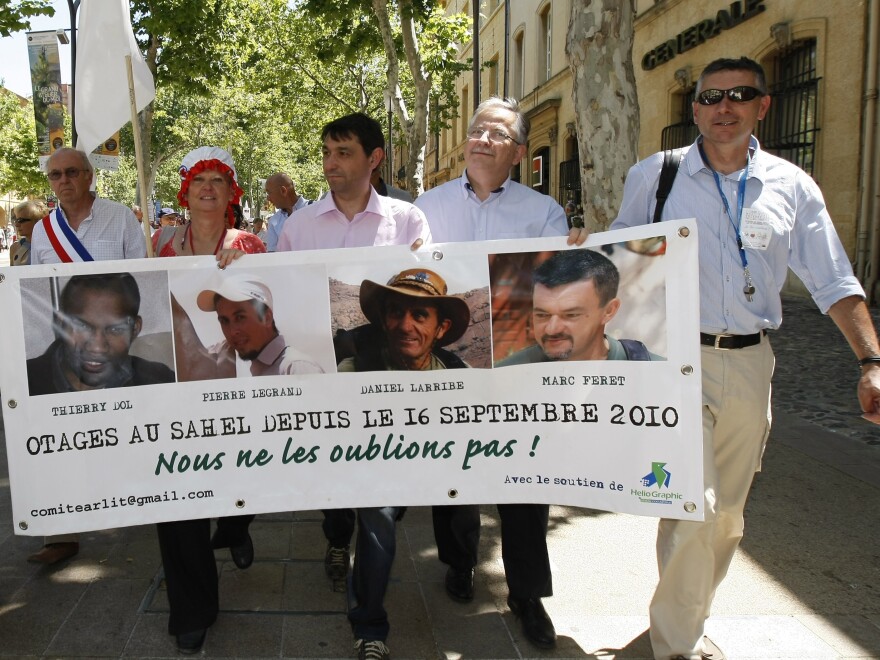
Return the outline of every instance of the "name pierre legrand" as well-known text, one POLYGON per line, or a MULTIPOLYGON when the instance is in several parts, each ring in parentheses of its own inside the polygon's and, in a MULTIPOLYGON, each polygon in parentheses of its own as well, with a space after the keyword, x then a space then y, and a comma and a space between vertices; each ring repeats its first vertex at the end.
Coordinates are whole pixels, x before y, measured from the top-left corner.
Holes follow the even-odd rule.
POLYGON ((202 394, 202 398, 203 402, 210 402, 234 400, 241 400, 249 398, 257 399, 262 398, 297 396, 301 396, 303 392, 302 388, 298 387, 268 387, 266 388, 252 388, 248 391, 243 389, 239 390, 220 391, 208 392, 202 394))

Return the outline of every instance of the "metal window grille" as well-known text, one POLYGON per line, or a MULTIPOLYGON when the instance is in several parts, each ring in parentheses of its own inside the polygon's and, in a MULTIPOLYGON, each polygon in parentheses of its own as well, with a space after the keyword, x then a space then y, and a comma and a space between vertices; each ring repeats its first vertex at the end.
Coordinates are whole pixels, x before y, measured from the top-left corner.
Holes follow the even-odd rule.
POLYGON ((820 129, 818 118, 818 90, 820 78, 816 76, 816 43, 815 38, 794 43, 791 47, 777 56, 772 65, 773 78, 769 90, 772 101, 766 117, 759 125, 757 133, 764 149, 797 165, 813 176, 816 154, 816 135, 820 129))
POLYGON ((681 121, 664 128, 661 134, 661 150, 681 148, 692 144, 698 135, 698 129, 694 123, 692 103, 695 99, 695 87, 688 91, 678 95, 681 104, 680 109, 681 121))
POLYGON ((560 205, 564 206, 569 200, 573 200, 575 204, 581 204, 581 185, 579 159, 580 158, 576 157, 570 160, 559 163, 559 178, 558 195, 557 200, 560 205))

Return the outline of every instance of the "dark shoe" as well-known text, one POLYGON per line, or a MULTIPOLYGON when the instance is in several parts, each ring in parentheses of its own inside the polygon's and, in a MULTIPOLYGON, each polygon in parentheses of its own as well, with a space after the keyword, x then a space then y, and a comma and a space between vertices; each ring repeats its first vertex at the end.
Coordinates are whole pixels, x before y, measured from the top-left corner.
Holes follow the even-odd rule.
POLYGON ((178 651, 183 654, 190 655, 198 653, 201 649, 204 643, 206 637, 207 629, 198 629, 190 632, 179 634, 176 637, 178 651))
POLYGON ((358 660, 390 660, 390 651, 383 641, 358 639, 355 643, 354 647, 358 654, 358 660))
POLYGON ((524 635, 536 646, 543 649, 549 649, 555 647, 557 635, 554 627, 539 598, 533 599, 516 599, 510 596, 507 601, 511 612, 520 619, 524 635))
POLYGON ((254 560, 254 548, 251 536, 247 533, 244 543, 234 546, 230 546, 230 551, 234 564, 240 569, 246 569, 251 566, 254 560))
POLYGON ((62 542, 60 543, 51 543, 46 545, 38 552, 28 557, 28 562, 35 563, 41 563, 47 565, 51 565, 74 556, 79 552, 79 542, 62 542))
POLYGON ((327 577, 333 580, 345 580, 349 570, 350 561, 349 546, 337 547, 328 544, 324 560, 325 570, 327 577))
POLYGON ((460 602, 469 602, 473 600, 474 596, 474 568, 460 570, 450 566, 447 571, 445 581, 445 587, 448 594, 453 600, 460 602))

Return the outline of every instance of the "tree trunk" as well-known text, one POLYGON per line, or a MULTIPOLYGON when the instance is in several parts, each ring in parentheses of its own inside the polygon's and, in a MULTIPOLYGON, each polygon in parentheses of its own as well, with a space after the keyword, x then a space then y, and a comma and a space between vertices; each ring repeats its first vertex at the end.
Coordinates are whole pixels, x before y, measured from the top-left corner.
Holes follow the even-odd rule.
POLYGON ((412 119, 407 128, 407 165, 406 169, 409 191, 417 198, 424 190, 423 184, 424 162, 428 132, 428 122, 430 95, 432 85, 430 76, 425 70, 418 45, 415 26, 411 13, 411 0, 401 0, 401 27, 405 54, 415 87, 415 99, 412 119))
POLYGON ((407 159, 406 172, 409 192, 415 197, 423 192, 424 158, 428 132, 428 118, 431 82, 430 77, 425 71, 419 50, 412 13, 411 0, 403 0, 399 2, 403 43, 409 69, 412 75, 416 92, 412 118, 410 116, 399 86, 399 63, 388 13, 386 0, 372 0, 373 11, 377 18, 388 61, 388 89, 392 100, 394 112, 406 134, 407 150, 407 159))
POLYGON ((583 210, 585 225, 592 231, 601 231, 607 228, 617 215, 622 199, 624 180, 629 167, 636 161, 639 129, 639 113, 632 59, 634 0, 573 0, 566 42, 566 48, 573 79, 572 95, 575 109, 580 159, 583 210))

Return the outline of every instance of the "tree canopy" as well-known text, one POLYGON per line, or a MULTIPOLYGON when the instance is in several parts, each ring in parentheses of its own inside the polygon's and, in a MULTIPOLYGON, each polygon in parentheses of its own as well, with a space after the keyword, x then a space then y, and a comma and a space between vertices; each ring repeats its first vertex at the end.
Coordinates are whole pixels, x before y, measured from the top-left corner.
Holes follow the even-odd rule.
POLYGON ((41 15, 51 17, 56 13, 48 0, 8 0, 0 5, 0 37, 7 37, 16 32, 31 29, 30 18, 41 15))

